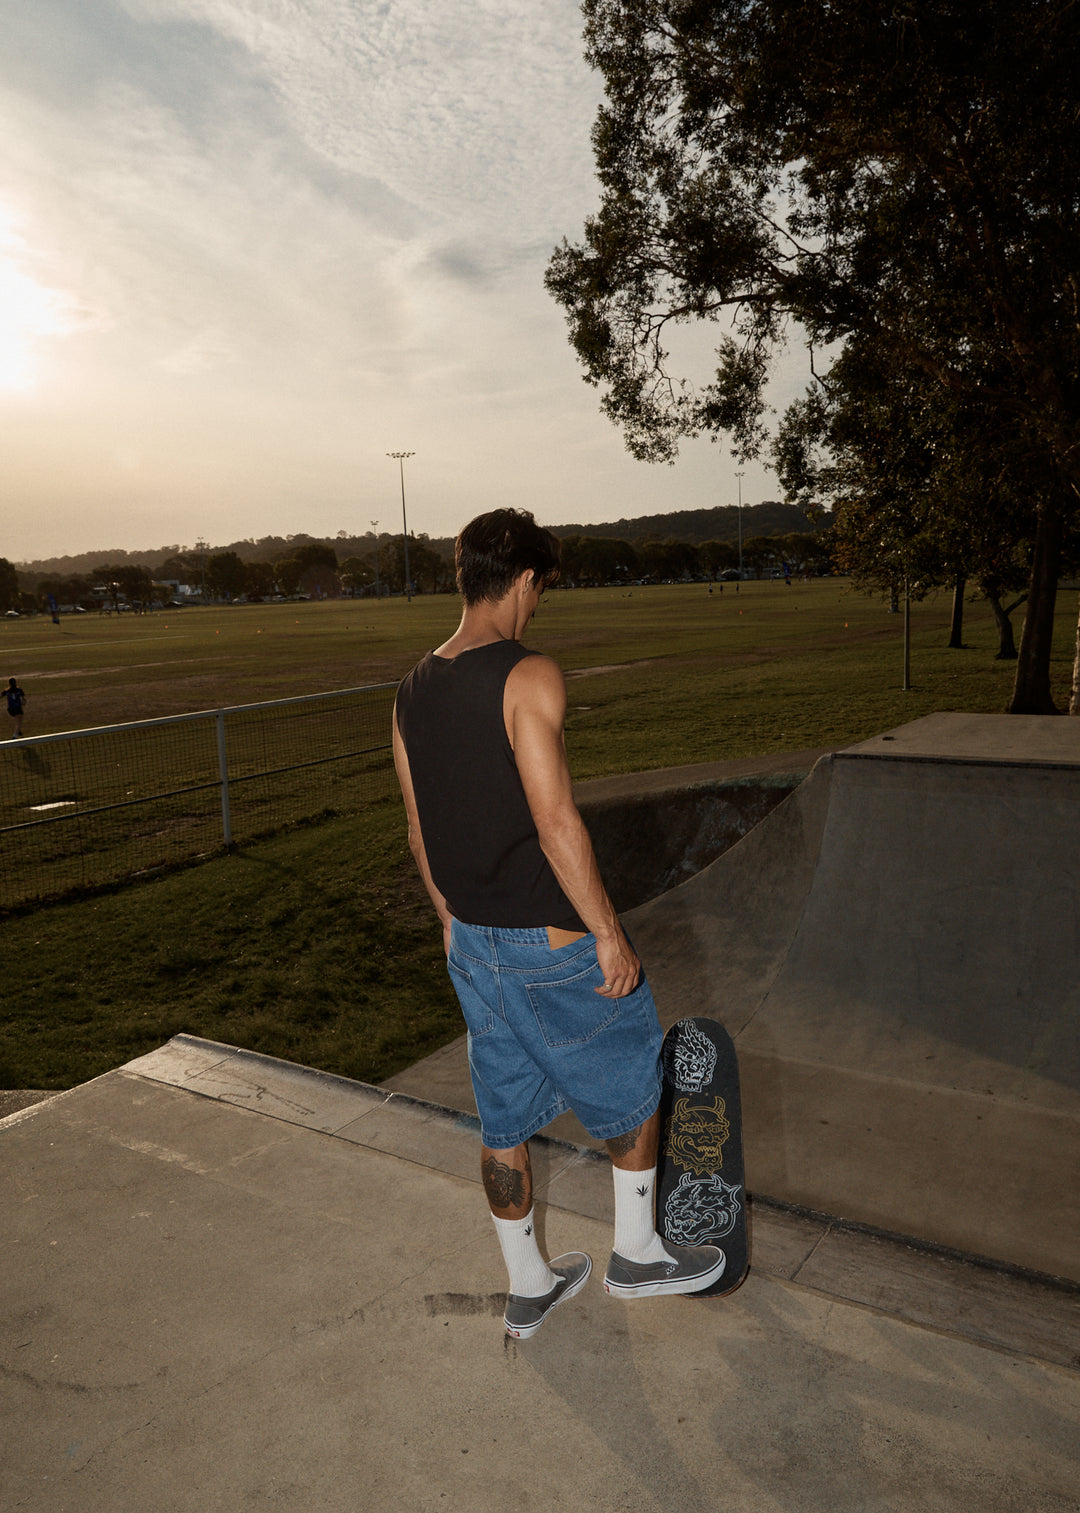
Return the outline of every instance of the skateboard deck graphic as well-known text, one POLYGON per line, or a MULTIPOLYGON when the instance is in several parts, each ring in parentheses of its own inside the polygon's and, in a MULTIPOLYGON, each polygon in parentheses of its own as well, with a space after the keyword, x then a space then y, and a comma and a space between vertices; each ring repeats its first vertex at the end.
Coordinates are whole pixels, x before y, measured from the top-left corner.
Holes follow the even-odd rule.
POLYGON ((705 1017, 684 1019, 671 1026, 664 1038, 662 1053, 661 1135, 658 1161, 656 1228, 663 1238, 677 1245, 717 1244, 725 1253, 727 1262, 724 1273, 713 1286, 692 1296, 723 1296, 735 1290, 743 1282, 749 1267, 747 1211, 744 1180, 738 1064, 731 1036, 717 1021, 705 1017))

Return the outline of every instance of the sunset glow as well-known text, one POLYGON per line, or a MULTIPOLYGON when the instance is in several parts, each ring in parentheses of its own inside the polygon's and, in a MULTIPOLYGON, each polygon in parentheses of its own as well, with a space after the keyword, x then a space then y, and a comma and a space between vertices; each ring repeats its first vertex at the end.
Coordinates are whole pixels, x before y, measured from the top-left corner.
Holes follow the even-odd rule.
MULTIPOLYGON (((6 487, 0 554, 16 562, 114 545, 148 549, 163 542, 364 529, 401 508, 390 451, 411 450, 410 527, 447 536, 477 510, 515 503, 554 525, 735 503, 734 465, 725 447, 691 441, 673 468, 634 462, 581 376, 561 313, 542 285, 554 245, 578 237, 598 201, 590 133, 603 88, 583 60, 579 0, 509 0, 478 15, 470 0, 310 0, 303 5, 237 5, 228 0, 56 0, 7 8, 0 72, 0 460, 6 487)), ((771 474, 747 464, 743 502, 777 496, 771 474)))

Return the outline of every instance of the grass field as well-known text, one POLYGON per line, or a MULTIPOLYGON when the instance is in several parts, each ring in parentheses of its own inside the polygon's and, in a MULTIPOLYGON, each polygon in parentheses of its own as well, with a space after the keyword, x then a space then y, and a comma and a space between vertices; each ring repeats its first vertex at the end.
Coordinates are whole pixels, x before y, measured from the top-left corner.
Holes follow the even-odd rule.
MULTIPOLYGON (((401 804, 382 800, 359 816, 298 828, 203 864, 5 919, 5 981, 0 993, 0 1087, 64 1088, 99 1074, 185 1030, 369 1081, 381 1080, 461 1032, 460 1018, 442 963, 439 934, 407 853, 401 804)), ((568 750, 575 777, 851 743, 935 710, 1001 711, 1009 698, 1013 667, 992 660, 997 643, 986 607, 969 606, 963 651, 946 649, 950 605, 945 597, 913 608, 912 691, 902 692, 902 618, 833 579, 809 584, 755 583, 709 596, 704 586, 553 592, 542 603, 528 642, 555 656, 569 676, 568 750)), ((457 624, 456 600, 426 598, 373 605, 337 603, 185 610, 174 616, 0 623, 6 676, 15 675, 29 695, 28 735, 395 679, 457 624)), ((1060 596, 1053 684, 1060 705, 1067 703, 1076 627, 1075 595, 1060 596)), ((21 865, 14 847, 4 865, 21 865)))
MULTIPOLYGON (((710 594, 704 584, 554 592, 544 597, 528 643, 553 655, 570 677, 569 746, 577 777, 856 739, 934 709, 1001 711, 1010 697, 1013 667, 993 660, 996 642, 988 606, 968 605, 963 651, 945 648, 950 604, 945 594, 913 607, 912 691, 902 692, 902 618, 834 578, 807 583, 756 582, 710 594)), ((42 734, 398 680, 423 651, 449 636, 459 617, 456 598, 440 596, 413 599, 195 608, 131 617, 65 616, 57 627, 47 619, 0 623, 0 673, 16 677, 29 696, 25 733, 42 734)), ((1076 597, 1060 595, 1053 675, 1059 703, 1067 704, 1075 637, 1076 597)))

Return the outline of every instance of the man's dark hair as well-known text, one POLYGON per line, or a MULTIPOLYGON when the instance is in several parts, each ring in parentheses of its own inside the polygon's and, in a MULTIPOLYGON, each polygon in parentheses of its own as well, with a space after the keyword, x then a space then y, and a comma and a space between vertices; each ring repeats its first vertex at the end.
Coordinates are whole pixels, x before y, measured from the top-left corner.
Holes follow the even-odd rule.
POLYGON ((532 571, 534 583, 546 588, 558 578, 561 544, 553 533, 537 525, 529 511, 502 508, 477 517, 462 529, 455 543, 456 582, 467 606, 501 599, 523 571, 532 571))

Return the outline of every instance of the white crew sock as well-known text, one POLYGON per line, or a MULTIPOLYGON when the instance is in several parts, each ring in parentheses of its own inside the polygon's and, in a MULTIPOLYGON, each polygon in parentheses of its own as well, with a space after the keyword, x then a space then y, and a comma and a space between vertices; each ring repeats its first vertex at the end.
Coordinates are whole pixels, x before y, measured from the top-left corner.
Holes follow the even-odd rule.
POLYGON ((654 1225, 654 1199, 656 1180, 656 1167, 640 1172, 627 1171, 613 1166, 615 1193, 615 1226, 614 1249, 617 1254, 630 1261, 646 1263, 669 1259, 654 1225))
POLYGON ((540 1297, 549 1292, 559 1279, 548 1267, 539 1251, 535 1230, 533 1209, 521 1220, 503 1220, 492 1214, 504 1260, 509 1274, 509 1292, 522 1297, 540 1297))

